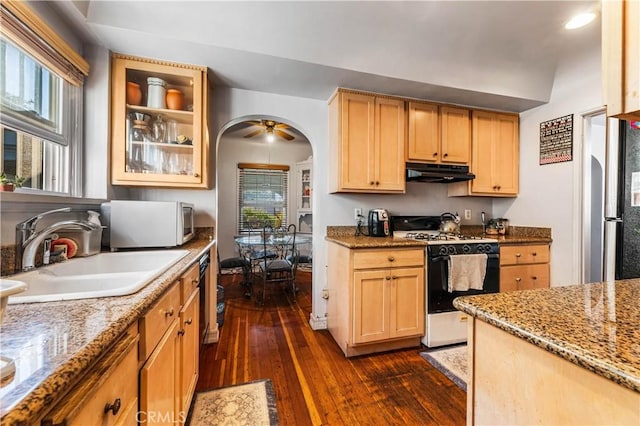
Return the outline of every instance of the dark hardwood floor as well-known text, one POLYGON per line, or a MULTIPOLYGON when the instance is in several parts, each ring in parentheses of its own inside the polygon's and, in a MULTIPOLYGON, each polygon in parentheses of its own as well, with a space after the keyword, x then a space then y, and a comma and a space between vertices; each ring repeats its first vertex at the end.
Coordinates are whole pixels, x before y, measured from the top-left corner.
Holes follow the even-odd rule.
POLYGON ((279 420, 281 425, 464 425, 466 409, 466 394, 445 376, 425 361, 419 354, 421 348, 415 348, 346 359, 327 330, 313 331, 308 322, 311 309, 310 272, 299 272, 297 280, 300 290, 295 301, 290 293, 279 287, 271 287, 263 307, 245 298, 240 275, 223 275, 221 283, 225 289, 226 309, 224 324, 221 329, 219 342, 203 346, 201 350, 200 375, 197 391, 268 378, 272 380, 276 396, 279 420))

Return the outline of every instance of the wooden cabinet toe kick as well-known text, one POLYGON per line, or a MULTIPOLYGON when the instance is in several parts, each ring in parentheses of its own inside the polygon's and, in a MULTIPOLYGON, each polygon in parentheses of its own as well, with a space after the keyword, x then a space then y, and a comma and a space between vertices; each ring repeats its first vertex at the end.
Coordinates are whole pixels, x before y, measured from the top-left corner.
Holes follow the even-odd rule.
POLYGON ((419 347, 421 344, 421 336, 416 337, 405 338, 377 343, 352 345, 345 344, 346 348, 345 354, 347 357, 363 355, 406 348, 419 347))

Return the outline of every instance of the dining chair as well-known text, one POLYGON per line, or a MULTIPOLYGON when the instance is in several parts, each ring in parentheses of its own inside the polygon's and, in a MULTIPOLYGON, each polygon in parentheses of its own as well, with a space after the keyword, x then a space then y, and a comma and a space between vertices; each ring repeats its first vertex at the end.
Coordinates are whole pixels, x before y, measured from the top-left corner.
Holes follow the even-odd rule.
POLYGON ((234 273, 239 268, 241 268, 243 279, 241 285, 245 287, 245 297, 251 298, 252 292, 251 267, 250 260, 242 255, 242 251, 238 244, 236 243, 239 255, 237 256, 226 258, 221 260, 220 257, 219 250, 217 250, 218 270, 218 283, 221 283, 221 277, 224 271, 228 271, 234 273))
POLYGON ((273 253, 276 257, 263 257, 259 263, 259 278, 262 283, 262 293, 257 302, 263 304, 265 299, 267 285, 278 283, 283 283, 291 289, 294 299, 296 294, 295 277, 297 269, 297 256, 295 243, 296 235, 296 226, 293 223, 286 228, 274 230, 271 226, 264 226, 262 233, 263 253, 273 253))

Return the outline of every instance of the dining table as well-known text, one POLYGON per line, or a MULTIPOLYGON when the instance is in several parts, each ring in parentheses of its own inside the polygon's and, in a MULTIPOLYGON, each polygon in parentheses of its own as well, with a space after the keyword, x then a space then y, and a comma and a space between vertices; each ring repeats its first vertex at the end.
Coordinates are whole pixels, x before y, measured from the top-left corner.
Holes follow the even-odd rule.
POLYGON ((259 261, 264 258, 264 251, 272 253, 272 257, 283 258, 286 252, 291 252, 292 244, 296 247, 312 243, 312 239, 311 235, 296 234, 295 235, 285 233, 281 234, 275 233, 266 236, 266 240, 262 233, 259 234, 241 235, 234 238, 238 246, 241 255, 252 262, 259 261))

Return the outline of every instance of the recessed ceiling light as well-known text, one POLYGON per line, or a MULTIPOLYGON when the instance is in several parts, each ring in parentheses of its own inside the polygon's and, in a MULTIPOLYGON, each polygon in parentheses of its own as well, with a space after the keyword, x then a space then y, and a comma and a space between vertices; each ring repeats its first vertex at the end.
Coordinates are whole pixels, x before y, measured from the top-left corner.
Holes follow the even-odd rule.
POLYGON ((565 24, 565 28, 570 30, 579 28, 584 26, 588 24, 594 20, 596 16, 596 12, 586 12, 577 15, 573 17, 565 24))

